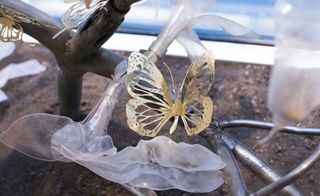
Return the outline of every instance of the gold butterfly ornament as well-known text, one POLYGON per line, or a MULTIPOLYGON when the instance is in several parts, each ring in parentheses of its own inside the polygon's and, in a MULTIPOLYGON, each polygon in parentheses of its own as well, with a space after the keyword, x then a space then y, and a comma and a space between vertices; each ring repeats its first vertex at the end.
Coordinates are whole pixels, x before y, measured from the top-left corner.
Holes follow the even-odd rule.
POLYGON ((38 24, 38 23, 29 17, 22 14, 16 11, 0 6, 0 41, 7 42, 11 42, 18 41, 22 39, 23 32, 23 28, 22 27, 19 23, 29 23, 38 24))
POLYGON ((18 41, 22 39, 23 32, 23 28, 11 18, 6 16, 1 16, 0 19, 0 41, 7 42, 11 42, 18 41))
MULTIPOLYGON (((93 0, 80 0, 80 2, 84 2, 85 5, 87 9, 89 9, 91 4, 93 0)), ((64 0, 64 3, 70 3, 79 2, 79 0, 64 0)))
POLYGON ((132 98, 129 101, 126 106, 127 121, 130 128, 134 131, 142 136, 155 137, 167 123, 168 121, 173 120, 173 123, 168 133, 172 134, 176 129, 179 121, 181 121, 186 131, 189 136, 194 135, 199 133, 210 125, 213 109, 213 102, 207 94, 210 90, 214 79, 214 56, 212 51, 207 51, 193 63, 189 67, 178 94, 175 93, 174 88, 170 90, 162 74, 155 64, 149 61, 146 56, 138 52, 134 52, 128 57, 127 83, 127 89, 132 98))
POLYGON ((98 9, 100 9, 104 6, 105 6, 108 1, 92 0, 66 0, 63 2, 68 3, 70 3, 77 2, 69 8, 63 15, 61 20, 63 24, 66 28, 75 28, 79 26, 84 21, 95 11, 98 9))
POLYGON ((54 34, 53 39, 57 38, 60 35, 65 31, 69 29, 77 28, 85 21, 97 10, 101 9, 107 4, 108 0, 103 1, 97 0, 64 0, 64 3, 74 3, 70 8, 66 10, 61 19, 61 21, 65 28, 60 31, 55 35, 54 34))

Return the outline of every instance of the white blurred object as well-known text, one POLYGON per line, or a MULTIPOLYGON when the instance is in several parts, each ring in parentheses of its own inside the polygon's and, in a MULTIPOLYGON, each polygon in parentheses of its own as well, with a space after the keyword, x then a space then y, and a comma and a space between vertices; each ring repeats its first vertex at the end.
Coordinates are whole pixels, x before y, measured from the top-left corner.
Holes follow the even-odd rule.
POLYGON ((0 103, 7 100, 8 98, 6 94, 1 90, 0 91, 0 103))
POLYGON ((15 44, 11 42, 0 42, 0 61, 7 57, 11 55, 15 49, 15 44))
POLYGON ((268 95, 268 107, 273 114, 273 119, 275 126, 269 135, 260 142, 262 143, 271 138, 271 136, 284 126, 300 122, 306 118, 310 112, 320 105, 320 29, 319 21, 320 13, 320 1, 304 0, 306 1, 296 0, 278 0, 275 11, 276 37, 276 43, 277 51, 275 63, 272 72, 268 95))
MULTIPOLYGON (((21 63, 15 64, 10 64, 1 70, 0 71, 0 88, 3 88, 9 80, 16 78, 21 77, 39 74, 40 73, 46 70, 46 67, 43 65, 39 63, 40 62, 34 59, 32 59, 21 63)), ((3 101, 7 100, 7 97, 6 97, 2 95, 6 95, 2 92, 4 94, 0 95, 0 102, 3 101)))

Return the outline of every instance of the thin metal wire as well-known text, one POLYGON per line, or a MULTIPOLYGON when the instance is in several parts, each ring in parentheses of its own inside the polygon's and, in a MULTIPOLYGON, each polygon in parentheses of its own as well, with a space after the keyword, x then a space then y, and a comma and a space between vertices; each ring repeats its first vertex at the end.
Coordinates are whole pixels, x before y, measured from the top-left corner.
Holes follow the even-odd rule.
MULTIPOLYGON (((224 121, 216 123, 212 123, 212 126, 217 127, 222 130, 228 128, 240 128, 238 127, 253 128, 271 130, 275 124, 261 121, 249 120, 232 120, 230 121, 224 121)), ((285 133, 301 135, 309 135, 320 136, 320 129, 316 128, 305 128, 290 126, 286 126, 280 131, 284 133, 285 133)))

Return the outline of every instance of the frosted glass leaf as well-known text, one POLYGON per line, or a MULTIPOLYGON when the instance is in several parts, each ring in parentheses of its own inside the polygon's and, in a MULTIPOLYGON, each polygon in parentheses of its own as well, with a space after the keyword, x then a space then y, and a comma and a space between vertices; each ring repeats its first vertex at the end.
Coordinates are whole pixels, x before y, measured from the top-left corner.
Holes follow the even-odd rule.
POLYGON ((204 26, 215 28, 215 27, 219 27, 225 31, 227 33, 231 35, 238 36, 244 36, 256 39, 260 37, 255 33, 249 29, 245 27, 226 18, 221 17, 213 14, 200 14, 195 17, 191 20, 192 25, 199 24, 206 25, 204 26))
POLYGON ((126 70, 126 61, 123 61, 116 67, 113 78, 115 78, 109 84, 103 96, 97 105, 83 122, 75 122, 66 117, 47 114, 33 114, 24 116, 17 120, 4 132, 0 134, 0 140, 5 144, 10 147, 37 159, 54 161, 64 158, 62 155, 58 156, 52 149, 51 139, 55 133, 62 142, 70 142, 69 146, 77 147, 81 146, 83 153, 89 153, 93 150, 98 151, 99 146, 105 151, 112 152, 112 153, 116 151, 111 138, 105 133, 104 126, 109 123, 112 112, 116 104, 122 88, 118 85, 123 81, 123 76, 126 70), (62 132, 65 135, 58 135, 62 132))
POLYGON ((0 134, 0 140, 8 146, 36 159, 51 161, 77 162, 103 178, 117 182, 121 184, 134 193, 142 195, 154 195, 154 192, 146 189, 166 190, 164 189, 179 189, 191 192, 209 192, 219 187, 223 182, 223 173, 220 171, 225 165, 222 159, 201 145, 193 145, 182 143, 177 143, 166 137, 157 137, 149 141, 140 141, 136 147, 128 147, 118 153, 116 148, 113 144, 112 139, 107 133, 107 126, 110 120, 110 117, 120 95, 121 90, 124 86, 123 81, 127 64, 125 60, 117 66, 113 79, 108 86, 102 98, 94 109, 89 115, 87 119, 82 122, 74 122, 69 118, 47 114, 34 114, 22 117, 15 122, 4 132, 0 134))
POLYGON ((277 52, 275 63, 272 72, 268 95, 268 107, 273 114, 273 119, 275 126, 270 134, 264 139, 260 143, 267 141, 274 134, 284 126, 298 123, 305 119, 320 103, 320 56, 320 35, 319 37, 320 28, 318 24, 320 2, 308 1, 286 0, 278 0, 275 9, 276 42, 277 52))
POLYGON ((51 139, 53 135, 56 131, 69 124, 73 124, 72 120, 66 117, 58 116, 47 114, 31 114, 23 117, 17 120, 4 132, 0 134, 0 141, 9 147, 36 159, 43 160, 53 161, 63 159, 65 158, 59 154, 55 154, 51 147, 51 139))
POLYGON ((273 114, 273 120, 275 124, 275 128, 271 135, 284 126, 296 124, 305 119, 316 107, 320 105, 320 56, 320 51, 312 51, 300 49, 288 49, 285 51, 278 51, 277 58, 272 72, 268 95, 268 108, 273 114))
POLYGON ((121 151, 116 153, 110 136, 95 136, 91 134, 70 119, 63 117, 46 114, 36 114, 24 117, 20 119, 5 132, 1 134, 1 141, 10 147, 30 156, 42 160, 53 161, 57 160, 64 161, 74 161, 86 167, 103 178, 134 187, 146 188, 158 190, 172 189, 174 188, 184 190, 190 192, 209 192, 217 188, 223 184, 223 173, 220 171, 225 165, 222 159, 201 145, 193 145, 182 143, 177 143, 166 137, 160 136, 148 141, 140 141, 136 147, 128 147, 121 151))
POLYGON ((186 30, 181 32, 177 38, 177 41, 184 47, 187 52, 189 58, 191 62, 193 62, 197 60, 200 56, 206 52, 206 49, 202 44, 200 39, 196 33, 193 29, 190 28, 186 30))
POLYGON ((151 140, 147 141, 141 140, 136 147, 128 147, 121 151, 115 154, 107 156, 102 156, 99 152, 94 159, 95 153, 91 152, 89 161, 86 156, 78 156, 82 154, 81 151, 68 145, 68 143, 60 143, 58 138, 53 138, 53 142, 55 151, 59 152, 69 159, 81 164, 102 177, 122 184, 128 184, 133 187, 147 188, 157 190, 163 190, 175 188, 190 192, 210 192, 223 184, 222 172, 220 170, 226 165, 219 157, 200 145, 193 145, 182 143, 176 143, 164 136, 158 136, 151 140))

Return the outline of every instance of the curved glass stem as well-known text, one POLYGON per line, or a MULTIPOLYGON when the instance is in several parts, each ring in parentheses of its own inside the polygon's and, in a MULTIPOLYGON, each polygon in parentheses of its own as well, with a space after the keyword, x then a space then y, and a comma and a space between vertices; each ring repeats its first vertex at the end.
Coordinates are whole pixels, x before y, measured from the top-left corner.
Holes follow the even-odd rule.
POLYGON ((95 135, 104 135, 105 133, 105 128, 106 124, 110 121, 112 112, 114 109, 116 105, 118 99, 124 87, 123 82, 123 80, 115 84, 112 80, 101 99, 96 106, 82 123, 85 125, 89 126, 89 130, 95 135))

